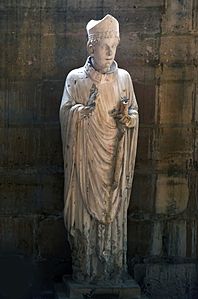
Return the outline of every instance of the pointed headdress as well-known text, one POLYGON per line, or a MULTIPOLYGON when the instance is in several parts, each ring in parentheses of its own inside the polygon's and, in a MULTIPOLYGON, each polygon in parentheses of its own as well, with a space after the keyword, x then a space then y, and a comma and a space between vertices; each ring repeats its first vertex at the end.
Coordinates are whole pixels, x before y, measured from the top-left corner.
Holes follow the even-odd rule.
POLYGON ((93 20, 89 21, 86 27, 87 32, 89 41, 90 40, 95 40, 103 38, 117 37, 119 40, 119 24, 117 20, 112 16, 108 14, 102 19, 100 20, 93 20))

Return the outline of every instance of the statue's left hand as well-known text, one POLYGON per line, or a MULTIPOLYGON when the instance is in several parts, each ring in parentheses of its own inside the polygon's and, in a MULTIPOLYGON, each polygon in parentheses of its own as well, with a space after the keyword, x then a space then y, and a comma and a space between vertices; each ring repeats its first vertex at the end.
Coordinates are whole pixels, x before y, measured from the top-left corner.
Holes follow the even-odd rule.
POLYGON ((134 127, 136 123, 136 119, 138 114, 137 111, 133 111, 135 112, 131 114, 124 114, 120 112, 120 110, 115 109, 111 112, 111 116, 114 117, 114 118, 119 125, 130 128, 134 127))

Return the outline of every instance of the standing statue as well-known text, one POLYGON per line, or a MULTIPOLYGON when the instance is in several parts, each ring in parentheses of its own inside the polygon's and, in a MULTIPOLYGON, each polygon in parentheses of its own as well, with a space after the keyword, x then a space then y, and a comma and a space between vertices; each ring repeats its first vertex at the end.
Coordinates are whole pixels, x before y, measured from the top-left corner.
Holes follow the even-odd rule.
POLYGON ((88 41, 87 45, 89 56, 84 66, 71 71, 67 76, 60 111, 60 118, 63 146, 65 181, 64 190, 64 217, 72 252, 73 280, 86 282, 123 281, 127 275, 126 255, 127 251, 127 210, 129 203, 133 177, 136 151, 138 128, 138 108, 131 79, 128 72, 118 67, 114 59, 119 41, 119 23, 112 15, 107 15, 99 21, 91 20, 87 25, 88 41))

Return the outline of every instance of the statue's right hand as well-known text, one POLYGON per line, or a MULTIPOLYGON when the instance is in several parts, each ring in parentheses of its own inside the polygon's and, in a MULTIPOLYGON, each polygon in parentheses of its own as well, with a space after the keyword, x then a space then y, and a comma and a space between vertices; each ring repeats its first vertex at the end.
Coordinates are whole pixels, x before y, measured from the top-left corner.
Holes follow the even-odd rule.
POLYGON ((87 103, 83 108, 81 111, 81 113, 82 117, 86 117, 90 115, 95 109, 96 108, 96 104, 98 96, 98 89, 95 84, 93 84, 90 90, 89 98, 88 99, 87 103))
POLYGON ((98 90, 96 86, 94 85, 96 84, 93 84, 91 89, 90 92, 89 98, 87 104, 89 106, 97 101, 98 95, 98 90))
POLYGON ((97 103, 93 102, 88 105, 84 106, 82 110, 80 111, 81 113, 81 115, 83 118, 88 116, 95 110, 96 104, 97 103))

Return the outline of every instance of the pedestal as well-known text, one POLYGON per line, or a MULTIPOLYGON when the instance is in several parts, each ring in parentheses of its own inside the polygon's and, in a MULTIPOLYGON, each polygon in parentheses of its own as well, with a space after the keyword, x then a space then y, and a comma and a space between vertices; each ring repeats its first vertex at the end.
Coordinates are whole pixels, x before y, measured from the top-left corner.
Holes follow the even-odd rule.
POLYGON ((84 282, 86 283, 78 283, 73 281, 67 277, 63 277, 63 283, 65 290, 65 298, 63 294, 63 289, 60 297, 57 296, 58 299, 140 299, 141 297, 141 290, 139 286, 135 281, 131 279, 121 283, 114 284, 105 282, 104 284, 91 284, 84 282))

